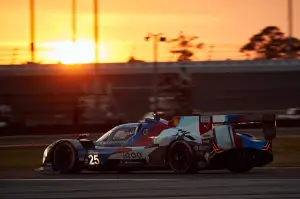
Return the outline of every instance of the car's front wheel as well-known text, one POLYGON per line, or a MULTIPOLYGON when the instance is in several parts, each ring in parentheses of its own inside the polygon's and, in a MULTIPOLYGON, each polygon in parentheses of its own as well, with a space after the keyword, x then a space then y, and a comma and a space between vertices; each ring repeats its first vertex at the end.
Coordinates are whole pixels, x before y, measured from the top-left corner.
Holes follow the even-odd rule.
POLYGON ((198 166, 193 154, 193 152, 191 146, 186 142, 182 140, 178 140, 171 144, 171 145, 168 151, 168 163, 171 169, 176 173, 182 174, 183 173, 197 173, 198 171, 198 166))
POLYGON ((75 173, 80 172, 79 164, 78 161, 78 157, 77 152, 71 143, 67 141, 64 141, 57 143, 53 150, 53 167, 61 173, 75 173))

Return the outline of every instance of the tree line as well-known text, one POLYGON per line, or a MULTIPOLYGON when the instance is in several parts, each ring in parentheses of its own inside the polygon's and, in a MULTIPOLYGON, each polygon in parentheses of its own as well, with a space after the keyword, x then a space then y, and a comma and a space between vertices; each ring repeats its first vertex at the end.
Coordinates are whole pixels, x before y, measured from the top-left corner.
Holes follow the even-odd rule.
POLYGON ((240 48, 240 52, 248 54, 251 53, 253 54, 253 59, 298 59, 300 56, 300 40, 297 38, 288 36, 280 30, 280 28, 276 26, 267 26, 257 33, 250 37, 248 42, 240 48))
MULTIPOLYGON (((300 59, 300 39, 286 35, 279 27, 275 26, 267 26, 250 37, 247 43, 244 44, 239 50, 239 52, 245 54, 248 59, 258 60, 261 59, 273 60, 292 59, 300 59)), ((175 44, 169 52, 174 55, 177 62, 186 61, 192 61, 196 60, 195 51, 203 49, 206 43, 193 41, 199 38, 196 36, 188 36, 181 31, 176 38, 170 39, 165 42, 175 44)), ((128 62, 143 62, 145 61, 135 59, 132 55, 128 62)), ((213 49, 213 45, 209 48, 213 49)))

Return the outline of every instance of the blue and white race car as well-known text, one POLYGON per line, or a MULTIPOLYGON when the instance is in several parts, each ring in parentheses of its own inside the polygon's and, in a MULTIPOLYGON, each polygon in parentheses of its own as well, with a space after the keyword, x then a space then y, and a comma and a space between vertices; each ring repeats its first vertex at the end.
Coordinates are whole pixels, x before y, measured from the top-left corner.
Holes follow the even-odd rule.
POLYGON ((221 115, 207 116, 202 115, 198 116, 186 116, 176 117, 169 121, 156 117, 152 118, 148 118, 141 122, 118 125, 104 134, 97 140, 91 140, 81 136, 77 139, 63 139, 55 141, 44 150, 42 166, 39 170, 51 170, 58 171, 62 173, 77 173, 83 170, 110 171, 128 172, 135 170, 146 170, 152 168, 160 170, 163 169, 169 169, 177 173, 194 173, 200 170, 211 169, 227 169, 233 172, 245 172, 250 170, 254 167, 261 167, 273 162, 272 141, 276 135, 276 121, 274 115, 264 115, 252 117, 254 115, 221 115), (260 140, 247 133, 236 133, 232 125, 246 122, 258 122, 262 124, 264 139, 260 140))

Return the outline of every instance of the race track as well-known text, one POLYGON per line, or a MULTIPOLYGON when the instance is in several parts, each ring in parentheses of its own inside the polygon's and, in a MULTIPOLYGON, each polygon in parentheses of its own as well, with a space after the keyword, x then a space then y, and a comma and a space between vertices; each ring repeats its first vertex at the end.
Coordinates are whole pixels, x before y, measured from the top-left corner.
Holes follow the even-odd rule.
POLYGON ((147 198, 151 199, 172 198, 206 199, 211 198, 233 199, 258 198, 278 199, 289 198, 300 198, 300 169, 256 169, 249 173, 245 174, 238 174, 234 175, 227 172, 216 171, 204 172, 194 175, 178 175, 164 172, 160 173, 155 173, 151 172, 147 173, 121 174, 100 174, 90 173, 75 175, 44 174, 29 172, 0 172, 1 177, 0 182, 0 195, 1 199, 12 198, 10 199, 40 198, 38 199, 49 198, 57 199, 64 198, 82 198, 94 199, 103 198, 107 199, 114 198, 135 198, 147 198))
MULTIPOLYGON (((255 198, 259 199, 266 198, 271 199, 296 198, 300 198, 300 169, 296 168, 287 168, 283 169, 273 168, 265 168, 261 169, 255 169, 249 173, 245 174, 232 174, 225 171, 203 171, 196 175, 178 175, 167 172, 137 172, 129 174, 103 173, 98 173, 88 172, 77 175, 62 175, 54 173, 40 173, 35 171, 23 170, 0 171, 0 198, 4 199, 8 198, 13 199, 37 198, 41 199, 48 198, 54 199, 67 198, 86 198, 90 199, 103 198, 107 199, 118 198, 134 199, 143 198, 155 199, 166 198, 207 199, 205 198, 238 199, 255 198)), ((47 136, 24 136, 4 137, 0 138, 0 146, 16 144, 47 144, 59 138, 74 138, 78 135, 52 135, 47 136)), ((278 129, 278 137, 293 136, 299 136, 300 128, 296 129, 278 129)), ((256 130, 248 130, 247 132, 257 135, 261 135, 261 129, 256 130)), ((92 136, 97 139, 97 134, 92 136)))

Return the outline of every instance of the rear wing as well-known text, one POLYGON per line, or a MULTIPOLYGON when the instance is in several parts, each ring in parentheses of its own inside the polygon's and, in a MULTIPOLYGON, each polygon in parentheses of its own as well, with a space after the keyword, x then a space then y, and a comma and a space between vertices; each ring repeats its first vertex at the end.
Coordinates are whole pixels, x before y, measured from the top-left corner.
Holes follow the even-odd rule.
POLYGON ((273 140, 276 136, 276 114, 230 114, 226 115, 209 115, 189 116, 185 116, 175 117, 169 122, 169 126, 178 127, 185 129, 193 127, 193 130, 199 131, 200 134, 204 134, 210 130, 214 129, 214 126, 219 125, 229 125, 233 126, 244 124, 260 124, 263 131, 264 138, 267 140, 273 140))

